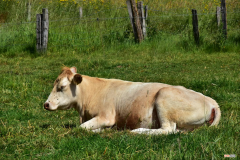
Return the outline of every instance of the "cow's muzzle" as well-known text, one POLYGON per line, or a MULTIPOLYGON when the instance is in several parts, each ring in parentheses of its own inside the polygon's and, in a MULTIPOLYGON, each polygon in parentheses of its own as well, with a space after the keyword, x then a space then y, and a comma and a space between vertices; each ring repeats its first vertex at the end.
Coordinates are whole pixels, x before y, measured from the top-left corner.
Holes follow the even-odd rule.
POLYGON ((49 107, 49 103, 45 102, 47 103, 44 103, 44 109, 49 110, 50 110, 49 107))

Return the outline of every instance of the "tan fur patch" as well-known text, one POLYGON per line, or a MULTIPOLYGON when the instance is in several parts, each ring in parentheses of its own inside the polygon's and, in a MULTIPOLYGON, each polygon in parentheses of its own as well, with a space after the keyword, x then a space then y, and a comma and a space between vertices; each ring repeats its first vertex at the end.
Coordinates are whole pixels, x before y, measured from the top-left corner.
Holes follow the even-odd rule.
POLYGON ((70 69, 69 67, 63 67, 60 74, 57 78, 54 83, 54 86, 60 82, 62 78, 67 77, 70 82, 70 78, 73 74, 70 69))

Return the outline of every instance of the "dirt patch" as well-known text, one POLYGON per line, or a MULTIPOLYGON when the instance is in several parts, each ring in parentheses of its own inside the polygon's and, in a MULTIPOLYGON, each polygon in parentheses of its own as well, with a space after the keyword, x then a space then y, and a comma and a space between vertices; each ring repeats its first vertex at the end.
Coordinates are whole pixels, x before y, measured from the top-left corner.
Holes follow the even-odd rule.
POLYGON ((6 13, 1 13, 0 16, 0 23, 5 23, 5 22, 7 19, 8 13, 4 12, 6 13))

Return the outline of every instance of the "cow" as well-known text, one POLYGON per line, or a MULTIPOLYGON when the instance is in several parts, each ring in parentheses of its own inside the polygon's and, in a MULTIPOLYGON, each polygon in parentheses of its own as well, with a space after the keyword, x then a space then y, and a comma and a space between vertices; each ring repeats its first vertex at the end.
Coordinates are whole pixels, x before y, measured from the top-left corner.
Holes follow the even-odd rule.
POLYGON ((51 111, 58 110, 65 110, 73 108, 79 113, 81 128, 94 131, 98 131, 104 128, 116 127, 118 129, 130 129, 132 133, 147 134, 154 134, 152 135, 175 133, 181 131, 191 131, 205 124, 212 126, 218 125, 221 116, 221 112, 219 106, 215 100, 202 94, 181 86, 176 86, 160 83, 148 83, 125 81, 117 79, 107 79, 87 76, 79 74, 76 67, 64 67, 54 83, 54 87, 48 98, 44 104, 44 109, 51 111))

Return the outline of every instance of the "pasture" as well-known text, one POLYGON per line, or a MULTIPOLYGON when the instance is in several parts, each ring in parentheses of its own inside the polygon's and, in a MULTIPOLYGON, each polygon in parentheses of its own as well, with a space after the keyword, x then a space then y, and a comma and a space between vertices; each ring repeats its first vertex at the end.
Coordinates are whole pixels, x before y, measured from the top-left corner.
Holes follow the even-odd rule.
POLYGON ((49 159, 94 159, 110 158, 123 159, 144 159, 152 157, 154 159, 176 159, 180 158, 195 159, 208 159, 212 158, 217 159, 222 158, 224 154, 235 154, 239 153, 239 116, 240 112, 239 107, 239 83, 239 54, 233 53, 216 53, 212 54, 202 53, 159 53, 156 47, 150 47, 151 44, 143 44, 139 50, 133 46, 120 50, 110 50, 105 52, 104 57, 101 52, 96 52, 89 55, 81 55, 70 53, 50 53, 33 58, 28 56, 24 57, 15 57, 10 59, 4 57, 0 57, 1 87, 1 159, 11 159, 15 158, 26 159, 32 158, 49 159), (59 73, 63 64, 69 66, 76 66, 81 74, 107 78, 117 78, 126 80, 148 82, 161 82, 176 85, 182 85, 186 87, 203 93, 213 98, 219 103, 222 113, 222 117, 219 126, 215 128, 204 127, 187 134, 181 134, 153 136, 135 135, 127 131, 121 131, 111 130, 99 134, 88 132, 79 128, 78 117, 77 112, 73 110, 50 112, 43 109, 43 104, 51 91, 55 79, 59 73))
MULTIPOLYGON (((224 41, 221 36, 210 29, 211 19, 205 23, 206 17, 202 19, 203 34, 200 46, 196 46, 192 40, 191 26, 183 29, 168 25, 164 26, 149 22, 154 29, 149 29, 149 38, 140 44, 136 44, 132 38, 131 33, 126 32, 128 25, 119 29, 114 29, 106 36, 97 29, 103 30, 107 26, 111 26, 113 22, 105 22, 92 25, 87 24, 73 27, 69 26, 61 31, 62 32, 72 31, 70 39, 64 34, 55 35, 51 32, 61 32, 58 28, 54 28, 54 24, 49 34, 49 48, 47 53, 35 53, 35 26, 31 23, 25 28, 23 24, 16 26, 4 26, 4 23, 16 22, 17 18, 12 14, 0 27, 1 32, 0 67, 0 159, 223 159, 225 154, 234 154, 239 157, 240 128, 239 124, 240 116, 240 58, 239 27, 238 22, 229 24, 230 28, 228 39, 224 41), (215 99, 218 103, 222 112, 222 117, 217 127, 210 127, 204 126, 191 132, 157 136, 135 135, 128 130, 118 131, 114 128, 100 133, 93 133, 80 128, 78 113, 73 110, 51 112, 44 110, 43 105, 52 89, 53 83, 63 66, 74 66, 78 68, 78 73, 95 77, 112 78, 138 82, 159 82, 174 85, 181 85, 185 87, 202 93, 215 99), (79 32, 84 40, 84 44, 81 39, 70 41, 78 36, 74 32, 79 32), (26 46, 13 45, 25 42, 26 46), (157 32, 159 29, 166 29, 165 32, 157 32), (175 31, 180 34, 168 34, 175 31), (83 33, 88 27, 87 34, 83 33), (59 39, 66 40, 58 43, 59 39), (76 46, 83 43, 82 47, 76 46)), ((95 11, 98 6, 101 10, 108 6, 95 0, 93 6, 84 1, 84 7, 89 7, 87 11, 95 11)), ((61 2, 56 11, 51 15, 57 19, 61 9, 68 10, 72 5, 61 2)), ((36 3, 40 3, 33 12, 37 14, 42 7, 48 6, 53 8, 55 4, 47 4, 43 1, 32 1, 36 3)), ((192 7, 193 3, 173 2, 171 6, 177 8, 183 8, 192 7)), ((11 8, 21 20, 18 8, 25 8, 24 4, 17 3, 11 8)), ((207 12, 206 3, 214 5, 217 1, 202 1, 200 6, 202 11, 207 12)), ((108 10, 107 15, 121 16, 121 11, 108 10)), ((162 12, 172 11, 166 0, 161 4, 166 6, 162 12)), ((146 1, 148 5, 154 6, 158 1, 146 1)), ((122 1, 116 1, 110 5, 124 4, 122 1)), ((236 5, 229 5, 230 9, 236 9, 236 5)), ((69 19, 71 15, 60 14, 69 19)), ((169 19, 162 19, 167 25, 169 19)), ((192 24, 188 20, 183 23, 192 24)), ((180 12, 178 9, 173 12, 180 12)), ((235 0, 230 2, 235 4, 235 0)), ((2 6, 1 11, 5 11, 2 6)))

